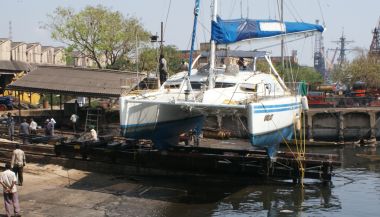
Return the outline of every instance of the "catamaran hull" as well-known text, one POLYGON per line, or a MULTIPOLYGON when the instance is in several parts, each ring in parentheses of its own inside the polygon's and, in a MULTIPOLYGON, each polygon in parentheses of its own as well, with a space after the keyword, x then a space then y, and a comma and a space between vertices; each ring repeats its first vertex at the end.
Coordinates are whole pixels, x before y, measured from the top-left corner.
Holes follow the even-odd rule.
POLYGON ((295 125, 299 120, 301 113, 301 101, 300 97, 289 97, 266 101, 261 103, 256 103, 248 105, 247 112, 247 118, 250 144, 255 147, 266 149, 270 157, 273 157, 276 153, 279 145, 282 141, 291 139, 295 131, 295 125))
POLYGON ((152 140, 155 146, 160 149, 165 149, 169 146, 178 144, 180 134, 193 130, 200 132, 201 130, 204 119, 203 115, 197 112, 190 111, 182 106, 176 105, 161 104, 141 103, 128 102, 128 100, 121 99, 120 118, 121 132, 122 136, 135 139, 148 139, 152 140))

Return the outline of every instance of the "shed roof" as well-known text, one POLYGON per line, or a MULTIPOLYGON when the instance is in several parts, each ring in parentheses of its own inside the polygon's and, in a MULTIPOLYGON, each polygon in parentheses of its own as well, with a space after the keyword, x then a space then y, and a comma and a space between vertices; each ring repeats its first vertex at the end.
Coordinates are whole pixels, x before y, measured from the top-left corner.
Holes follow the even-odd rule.
POLYGON ((122 92, 122 81, 128 80, 130 85, 127 87, 131 89, 135 87, 145 76, 141 76, 137 77, 137 73, 132 72, 81 68, 58 66, 38 66, 38 68, 30 72, 26 75, 12 83, 6 89, 25 91, 45 93, 61 94, 82 96, 91 97, 119 97, 122 92))
POLYGON ((19 61, 18 61, 0 60, 0 71, 9 71, 16 72, 25 71, 29 71, 33 69, 33 67, 29 64, 25 62, 19 61))

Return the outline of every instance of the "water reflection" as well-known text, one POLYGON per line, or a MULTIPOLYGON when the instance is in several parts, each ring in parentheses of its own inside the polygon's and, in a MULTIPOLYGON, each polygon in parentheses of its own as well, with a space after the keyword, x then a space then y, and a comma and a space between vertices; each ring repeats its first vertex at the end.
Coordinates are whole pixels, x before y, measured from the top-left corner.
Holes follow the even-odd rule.
POLYGON ((331 188, 320 186, 307 186, 303 189, 298 186, 276 184, 278 185, 267 185, 251 186, 246 188, 227 197, 219 203, 213 215, 214 216, 241 216, 266 216, 270 217, 287 216, 301 216, 312 211, 322 209, 332 211, 341 209, 341 204, 338 197, 332 195, 331 188))
POLYGON ((238 188, 234 188, 215 186, 211 185, 207 186, 198 186, 198 191, 190 191, 186 198, 192 198, 192 202, 204 197, 209 198, 201 203, 195 204, 183 198, 181 201, 185 204, 176 204, 165 210, 162 216, 227 216, 231 217, 244 216, 264 216, 268 217, 307 216, 377 216, 380 212, 380 161, 376 161, 380 155, 379 148, 353 145, 342 148, 338 147, 330 148, 310 148, 308 152, 336 154, 340 155, 342 162, 342 166, 336 169, 334 178, 331 186, 325 186, 318 182, 309 179, 303 189, 299 186, 295 186, 290 182, 261 182, 246 186, 241 186, 238 188))

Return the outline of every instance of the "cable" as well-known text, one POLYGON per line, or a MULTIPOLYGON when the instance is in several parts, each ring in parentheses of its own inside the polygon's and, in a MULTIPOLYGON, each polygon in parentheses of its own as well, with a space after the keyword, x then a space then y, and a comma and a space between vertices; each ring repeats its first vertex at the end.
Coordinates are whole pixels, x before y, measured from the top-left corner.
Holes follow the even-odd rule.
POLYGON ((320 2, 320 0, 317 0, 320 11, 322 17, 323 23, 323 25, 325 25, 325 21, 324 16, 320 2))
POLYGON ((164 34, 165 35, 167 25, 167 21, 169 16, 171 7, 171 2, 173 1, 170 0, 169 3, 169 5, 166 17, 165 21, 164 32, 163 30, 164 34))

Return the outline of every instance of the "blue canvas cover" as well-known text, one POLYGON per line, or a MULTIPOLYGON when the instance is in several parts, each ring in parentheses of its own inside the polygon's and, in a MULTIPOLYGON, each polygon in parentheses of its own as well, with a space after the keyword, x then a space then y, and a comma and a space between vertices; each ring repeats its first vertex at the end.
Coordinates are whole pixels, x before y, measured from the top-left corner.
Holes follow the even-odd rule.
POLYGON ((267 38, 284 35, 290 34, 310 32, 324 32, 324 27, 320 25, 300 22, 286 22, 282 23, 277 20, 263 20, 245 19, 223 20, 219 17, 217 17, 217 21, 212 21, 212 30, 211 39, 215 41, 218 44, 228 44, 244 40, 250 39, 267 38))

